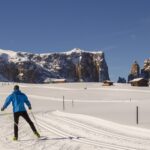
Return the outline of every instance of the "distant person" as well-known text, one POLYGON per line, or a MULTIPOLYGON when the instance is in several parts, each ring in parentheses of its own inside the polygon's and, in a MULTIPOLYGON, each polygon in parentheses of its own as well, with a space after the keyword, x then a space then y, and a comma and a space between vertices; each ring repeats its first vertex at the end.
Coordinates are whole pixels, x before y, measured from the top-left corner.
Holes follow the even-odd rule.
POLYGON ((15 141, 18 140, 18 129, 19 117, 22 116, 29 124, 35 135, 39 138, 40 138, 40 134, 37 131, 33 123, 29 117, 29 116, 25 108, 24 103, 27 105, 30 110, 32 109, 31 105, 26 95, 19 90, 19 86, 17 85, 15 85, 14 88, 14 90, 12 94, 11 94, 7 97, 5 102, 2 108, 1 107, 1 112, 2 110, 3 112, 12 101, 14 116, 14 136, 13 140, 15 141))

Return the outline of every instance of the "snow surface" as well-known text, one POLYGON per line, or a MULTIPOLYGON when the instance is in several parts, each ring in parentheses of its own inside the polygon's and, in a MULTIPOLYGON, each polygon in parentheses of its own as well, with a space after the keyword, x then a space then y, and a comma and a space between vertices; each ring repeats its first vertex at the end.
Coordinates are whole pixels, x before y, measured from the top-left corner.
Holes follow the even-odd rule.
POLYGON ((142 80, 144 78, 136 78, 132 80, 129 82, 133 82, 142 80))
MULTIPOLYGON (((17 52, 10 50, 6 50, 0 49, 0 57, 1 57, 6 60, 9 61, 17 62, 22 61, 27 61, 28 59, 28 57, 27 56, 32 53, 22 52, 17 52), (24 55, 22 57, 17 55, 19 53, 24 55)), ((60 55, 60 53, 68 55, 71 55, 73 53, 79 53, 86 52, 96 54, 96 53, 99 54, 103 54, 103 52, 101 51, 88 51, 82 50, 78 48, 75 48, 69 51, 63 52, 58 52, 60 55)), ((43 53, 41 54, 33 54, 36 56, 41 56, 41 57, 53 54, 55 53, 43 53)))
MULTIPOLYGON (((56 54, 71 55, 72 53, 76 53, 81 54, 79 53, 85 52, 93 54, 98 54, 103 55, 103 52, 101 51, 86 51, 76 48, 73 49, 69 51, 63 52, 45 53, 39 54, 35 54, 24 52, 17 52, 9 50, 6 50, 0 49, 0 62, 3 61, 8 62, 19 63, 29 61, 33 60, 31 61, 35 62, 38 65, 42 67, 46 70, 51 72, 51 74, 57 70, 61 69, 61 68, 57 61, 55 59, 56 63, 56 65, 53 61, 53 64, 48 64, 50 65, 46 64, 49 63, 45 60, 50 56, 48 55, 56 54), (39 61, 36 59, 39 57, 41 57, 41 60, 39 61), (48 65, 49 67, 45 67, 45 65, 48 65), (49 66, 53 66, 54 67, 51 67, 49 66)), ((74 56, 73 60, 72 60, 75 65, 79 63, 80 60, 81 62, 82 56, 78 57, 79 56, 75 57, 74 56)), ((104 60, 100 58, 100 56, 97 58, 94 59, 99 59, 99 61, 100 61, 104 60)), ((56 76, 55 73, 54 76, 56 76)))
MULTIPOLYGON (((150 105, 150 87, 133 87, 128 84, 114 84, 114 86, 108 87, 103 87, 101 83, 65 83, 61 84, 19 84, 22 91, 27 94, 32 104, 34 117, 30 111, 27 111, 35 124, 41 135, 48 137, 48 140, 37 140, 27 123, 20 117, 19 132, 19 141, 16 142, 12 141, 13 135, 13 120, 12 107, 10 106, 3 112, 0 115, 1 128, 0 133, 0 150, 17 150, 15 149, 23 150, 27 149, 30 150, 100 150, 150 150, 150 119, 149 115, 150 111, 149 107, 150 105), (136 125, 136 106, 139 106, 139 125, 136 125), (65 110, 63 110, 63 98, 65 102, 64 106, 65 110)), ((12 92, 14 84, 0 83, 0 99, 1 97, 0 105, 2 105, 7 95, 12 92)))
MULTIPOLYGON (((21 62, 26 61, 29 59, 26 57, 19 57, 17 54, 19 53, 26 54, 26 52, 17 52, 10 50, 6 50, 0 49, 0 58, 6 61, 11 62, 16 62, 23 61, 21 62)), ((29 52, 28 54, 30 54, 29 52)))
POLYGON ((98 54, 102 54, 104 52, 100 51, 88 51, 82 50, 78 48, 75 48, 67 52, 62 52, 67 55, 71 55, 73 53, 79 53, 86 52, 96 54, 97 53, 98 54))
POLYGON ((8 61, 13 58, 16 58, 17 54, 16 52, 10 50, 6 50, 0 49, 0 58, 6 61, 8 61))
POLYGON ((11 50, 6 50, 0 49, 0 56, 2 54, 6 54, 10 56, 12 56, 16 55, 16 52, 15 52, 11 50))

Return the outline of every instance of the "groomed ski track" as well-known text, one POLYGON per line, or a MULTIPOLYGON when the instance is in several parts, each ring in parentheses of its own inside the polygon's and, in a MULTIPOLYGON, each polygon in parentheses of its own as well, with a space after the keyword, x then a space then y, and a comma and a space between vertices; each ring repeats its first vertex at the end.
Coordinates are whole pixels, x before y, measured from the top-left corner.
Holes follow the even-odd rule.
MULTIPOLYGON (((114 123, 110 122, 113 126, 109 128, 107 125, 105 129, 105 123, 109 123, 99 119, 98 124, 93 123, 89 124, 89 118, 85 115, 76 115, 68 113, 59 112, 58 110, 53 112, 39 113, 35 113, 36 121, 35 123, 40 131, 41 135, 45 136, 49 139, 43 140, 36 140, 31 130, 29 130, 29 126, 25 124, 23 120, 21 120, 19 128, 19 141, 17 142, 12 141, 13 133, 11 128, 7 129, 9 130, 10 134, 6 134, 4 130, 5 135, 3 138, 1 135, 1 145, 4 145, 4 149, 11 149, 18 149, 23 150, 27 149, 31 150, 35 149, 40 150, 42 149, 47 150, 51 149, 66 150, 66 149, 71 150, 85 150, 83 149, 92 150, 150 150, 150 137, 148 132, 146 135, 146 130, 134 128, 135 129, 128 127, 133 133, 138 131, 137 135, 128 134, 129 132, 124 133, 125 127, 120 128, 120 133, 116 128, 114 123), (141 137, 139 132, 141 132, 141 137)), ((10 113, 7 118, 7 122, 11 118, 10 113)), ((5 120, 6 116, 5 114, 5 118, 1 117, 5 120)), ((94 117, 90 118, 95 119, 94 117)))

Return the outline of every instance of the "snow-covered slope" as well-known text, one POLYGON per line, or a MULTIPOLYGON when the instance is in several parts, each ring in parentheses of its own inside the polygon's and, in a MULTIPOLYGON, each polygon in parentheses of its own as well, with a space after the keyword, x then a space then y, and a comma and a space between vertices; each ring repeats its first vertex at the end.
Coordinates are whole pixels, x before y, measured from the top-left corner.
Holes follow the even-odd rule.
MULTIPOLYGON (((50 55, 54 54, 58 54, 71 55, 75 53, 80 54, 84 53, 97 54, 103 55, 103 52, 101 51, 88 51, 82 50, 78 48, 75 48, 69 51, 63 52, 47 53, 36 54, 25 52, 17 52, 10 50, 6 50, 0 49, 0 57, 1 59, 5 59, 10 62, 15 62, 15 63, 24 61, 33 60, 37 60, 34 58, 39 57, 48 57, 50 55), (34 54, 33 59, 30 58, 32 54, 33 56, 34 54)), ((41 65, 40 63, 39 61, 39 65, 41 65)))
POLYGON ((59 150, 67 150, 65 149, 72 150, 130 150, 150 150, 150 131, 148 130, 135 128, 127 126, 120 125, 115 123, 92 117, 84 115, 64 113, 59 111, 53 111, 55 112, 43 113, 45 112, 35 114, 38 126, 37 126, 40 133, 48 138, 45 140, 36 140, 32 132, 27 124, 21 118, 19 128, 20 128, 19 137, 19 141, 17 142, 12 141, 13 134, 12 129, 13 124, 12 123, 12 116, 8 114, 9 115, 3 115, 0 117, 1 127, 1 133, 0 142, 1 150, 7 150, 9 149, 14 150, 19 149, 26 150, 24 149, 33 150, 59 150))
MULTIPOLYGON (((29 59, 30 55, 33 55, 31 53, 23 52, 17 52, 10 50, 6 50, 0 49, 0 59, 5 60, 9 62, 16 63, 27 61, 31 60, 29 59)), ((35 56, 38 56, 38 54, 35 54, 35 56)))
POLYGON ((16 52, 8 50, 4 50, 0 49, 0 60, 3 61, 1 60, 6 61, 12 61, 10 60, 16 58, 17 54, 16 52))
POLYGON ((0 56, 2 54, 6 54, 11 57, 14 57, 15 56, 17 52, 12 51, 10 50, 6 50, 0 49, 0 56))

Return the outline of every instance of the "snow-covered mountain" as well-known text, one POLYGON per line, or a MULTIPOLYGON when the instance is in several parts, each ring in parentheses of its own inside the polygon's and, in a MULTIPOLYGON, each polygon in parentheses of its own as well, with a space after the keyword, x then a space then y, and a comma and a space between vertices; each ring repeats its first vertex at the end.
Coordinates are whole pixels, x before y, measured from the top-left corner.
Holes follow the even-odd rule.
POLYGON ((67 80, 68 81, 90 81, 101 82, 109 79, 108 68, 104 57, 104 53, 101 51, 93 52, 89 52, 79 49, 75 48, 75 49, 66 52, 54 53, 36 54, 24 52, 16 52, 8 50, 0 50, 0 80, 6 79, 5 80, 21 82, 36 83, 42 83, 48 81, 49 81, 53 78, 59 78, 57 79, 63 78, 67 80))

